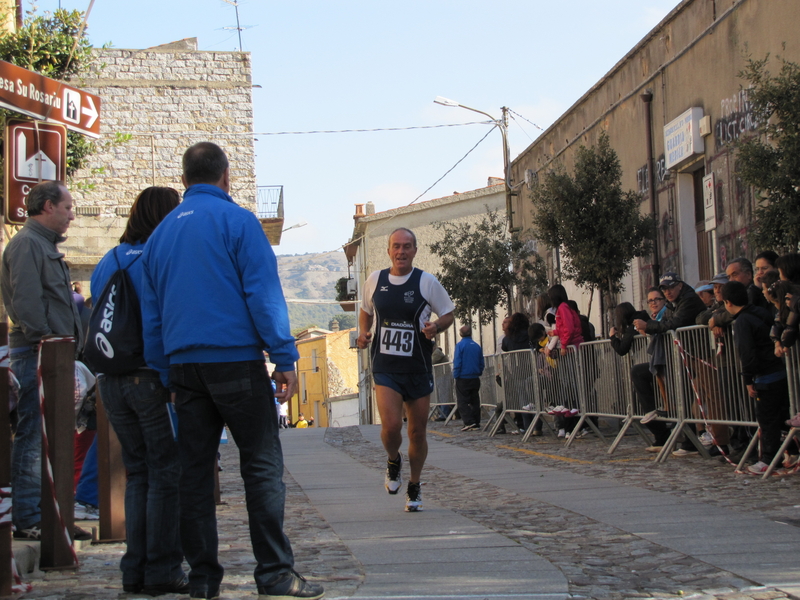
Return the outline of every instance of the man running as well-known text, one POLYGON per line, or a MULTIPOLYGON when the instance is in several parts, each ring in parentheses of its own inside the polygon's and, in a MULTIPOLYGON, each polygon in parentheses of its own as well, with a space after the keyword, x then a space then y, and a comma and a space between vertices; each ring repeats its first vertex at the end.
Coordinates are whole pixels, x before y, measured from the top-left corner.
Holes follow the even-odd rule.
POLYGON ((382 424, 381 438, 388 457, 385 486, 389 494, 397 494, 402 484, 402 457, 399 451, 402 441, 403 406, 405 402, 408 428, 410 475, 407 491, 406 512, 422 511, 420 479, 428 449, 426 431, 433 382, 432 365, 433 338, 452 324, 454 305, 436 277, 412 266, 417 250, 416 236, 410 229, 398 228, 389 236, 388 253, 392 263, 391 268, 373 272, 366 280, 359 317, 358 348, 365 349, 371 344, 372 367, 379 413, 382 424), (439 318, 430 322, 432 312, 439 318), (370 332, 375 323, 375 336, 370 332))

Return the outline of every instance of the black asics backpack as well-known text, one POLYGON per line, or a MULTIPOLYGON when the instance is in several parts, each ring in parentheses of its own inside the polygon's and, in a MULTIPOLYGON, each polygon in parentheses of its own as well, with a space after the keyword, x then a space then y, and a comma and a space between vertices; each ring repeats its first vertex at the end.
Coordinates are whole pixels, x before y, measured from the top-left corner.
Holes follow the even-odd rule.
MULTIPOLYGON (((95 301, 90 318, 87 338, 84 354, 85 362, 97 373, 120 375, 129 373, 145 366, 143 350, 142 323, 140 305, 137 294, 127 270, 130 266, 121 269, 115 247, 114 254, 118 269, 112 274, 99 297, 95 301)), ((130 264, 142 257, 140 253, 130 264)))

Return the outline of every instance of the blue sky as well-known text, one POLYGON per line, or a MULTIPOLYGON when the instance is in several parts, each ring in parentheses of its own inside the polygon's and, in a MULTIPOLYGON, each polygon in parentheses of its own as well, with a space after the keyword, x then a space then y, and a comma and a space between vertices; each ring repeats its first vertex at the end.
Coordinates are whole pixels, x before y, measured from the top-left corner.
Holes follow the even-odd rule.
MULTIPOLYGON (((252 52, 254 95, 255 132, 272 132, 387 128, 462 123, 484 119, 464 109, 435 105, 432 99, 441 95, 498 117, 503 105, 522 115, 508 125, 512 160, 540 134, 549 126, 677 5, 677 0, 492 0, 439 0, 392 2, 373 0, 239 0, 243 50, 252 52)), ((284 185, 286 227, 305 221, 308 225, 284 233, 278 254, 330 251, 342 246, 352 234, 354 203, 374 202, 378 212, 409 204, 457 162, 487 133, 489 124, 391 132, 302 135, 256 135, 258 185, 284 185)), ((89 37, 95 46, 110 42, 116 48, 145 48, 189 37, 198 37, 200 50, 238 50, 236 22, 235 8, 222 0, 96 0, 89 18, 89 37)), ((489 176, 502 177, 501 133, 494 131, 464 161, 419 201, 484 187, 489 176)), ((63 8, 86 10, 90 0, 60 0, 63 8)), ((38 11, 58 9, 59 0, 39 0, 38 11)))

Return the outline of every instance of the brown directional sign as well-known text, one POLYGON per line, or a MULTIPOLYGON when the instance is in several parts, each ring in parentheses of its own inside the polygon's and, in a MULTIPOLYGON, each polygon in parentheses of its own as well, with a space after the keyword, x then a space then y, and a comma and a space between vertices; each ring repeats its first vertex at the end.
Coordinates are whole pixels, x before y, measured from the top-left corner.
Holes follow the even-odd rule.
POLYGON ((31 188, 43 180, 66 180, 66 153, 67 131, 63 125, 48 123, 42 123, 19 119, 8 119, 6 123, 4 141, 5 172, 4 183, 5 199, 4 210, 6 224, 23 224, 27 217, 25 201, 31 188))
POLYGON ((0 61, 0 105, 34 118, 60 123, 72 130, 94 138, 100 137, 100 114, 101 102, 100 97, 58 81, 4 61, 0 61))

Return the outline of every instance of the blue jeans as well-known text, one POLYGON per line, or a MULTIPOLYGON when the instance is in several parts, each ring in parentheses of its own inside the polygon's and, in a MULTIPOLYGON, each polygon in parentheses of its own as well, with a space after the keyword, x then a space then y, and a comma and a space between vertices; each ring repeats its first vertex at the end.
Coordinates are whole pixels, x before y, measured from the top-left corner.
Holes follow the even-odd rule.
POLYGON ((181 563, 183 558, 179 534, 179 487, 180 467, 177 444, 174 439, 167 410, 169 392, 160 382, 158 372, 144 369, 122 376, 99 375, 98 389, 109 420, 121 444, 123 461, 128 472, 125 499, 127 550, 120 563, 124 585, 131 584, 157 585, 173 581, 182 575, 181 563))
POLYGON ((75 492, 75 501, 95 507, 99 507, 99 491, 98 487, 99 481, 97 448, 98 442, 97 437, 95 436, 87 452, 83 463, 79 480, 75 492))
POLYGON ((41 491, 41 458, 42 438, 41 415, 37 373, 38 351, 33 348, 10 356, 10 368, 17 378, 20 385, 17 411, 18 415, 17 428, 13 443, 11 464, 12 480, 13 523, 18 530, 29 528, 39 523, 41 519, 40 509, 41 491))
POLYGON ((171 365, 170 382, 176 393, 181 465, 181 536, 187 560, 192 569, 189 576, 191 590, 213 592, 219 589, 224 570, 218 561, 218 538, 214 498, 214 471, 217 467, 216 457, 223 425, 227 423, 240 454, 240 470, 244 483, 251 541, 257 564, 254 573, 257 586, 267 586, 278 576, 292 569, 294 560, 290 544, 283 531, 285 492, 283 481, 283 459, 272 387, 263 360, 224 363, 192 363, 171 365))

